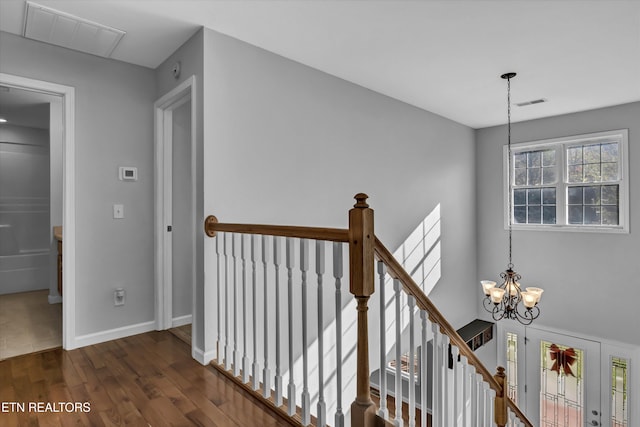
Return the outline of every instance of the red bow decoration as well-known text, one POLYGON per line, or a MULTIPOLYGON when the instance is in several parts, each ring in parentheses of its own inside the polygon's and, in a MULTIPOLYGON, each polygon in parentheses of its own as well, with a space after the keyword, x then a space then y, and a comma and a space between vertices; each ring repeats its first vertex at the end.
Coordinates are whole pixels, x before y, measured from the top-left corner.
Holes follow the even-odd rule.
POLYGON ((550 354, 551 360, 555 360, 550 370, 557 372, 560 376, 562 370, 565 375, 570 375, 576 377, 572 371, 571 367, 575 362, 577 358, 576 351, 572 348, 568 348, 565 350, 561 350, 557 345, 553 344, 550 347, 550 354))

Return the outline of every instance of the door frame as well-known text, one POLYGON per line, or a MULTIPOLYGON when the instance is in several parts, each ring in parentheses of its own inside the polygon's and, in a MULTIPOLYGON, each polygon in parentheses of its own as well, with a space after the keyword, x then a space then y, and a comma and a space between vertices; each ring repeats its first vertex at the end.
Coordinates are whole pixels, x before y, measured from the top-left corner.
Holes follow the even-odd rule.
POLYGON ((540 424, 540 362, 539 358, 541 341, 564 341, 563 345, 568 343, 570 347, 579 348, 584 351, 583 378, 583 393, 584 397, 583 408, 584 424, 589 426, 594 418, 590 411, 597 409, 597 425, 601 424, 602 420, 601 416, 604 403, 602 399, 603 392, 601 374, 602 369, 601 350, 602 345, 600 341, 576 336, 570 333, 553 331, 548 329, 529 326, 526 329, 526 348, 527 358, 526 375, 532 374, 532 378, 524 377, 532 381, 526 381, 529 392, 525 395, 527 412, 534 423, 540 424), (538 405, 528 404, 537 399, 538 405), (528 357, 534 354, 539 357, 528 357), (597 404, 597 408, 593 407, 597 404))
MULTIPOLYGON (((154 104, 154 156, 155 160, 154 183, 155 206, 154 223, 154 246, 155 318, 157 330, 164 330, 173 327, 172 304, 172 233, 167 231, 167 227, 171 226, 172 212, 172 199, 171 195, 172 177, 172 111, 187 102, 191 103, 191 174, 190 178, 192 191, 191 198, 192 223, 196 225, 196 120, 197 114, 196 107, 196 81, 195 76, 191 76, 159 99, 154 104)), ((196 260, 194 255, 191 265, 194 281, 192 288, 194 299, 192 305, 192 317, 195 312, 195 294, 196 260)), ((192 248, 195 255, 196 248, 196 226, 191 231, 192 248)), ((194 343, 192 339, 192 348, 194 343)))
POLYGON ((62 314, 62 347, 66 350, 77 348, 76 337, 76 318, 75 314, 76 302, 76 269, 76 237, 75 184, 75 91, 74 87, 4 73, 0 73, 0 84, 9 87, 59 96, 62 98, 63 128, 63 203, 63 220, 64 246, 63 269, 64 296, 62 300, 63 307, 62 314))

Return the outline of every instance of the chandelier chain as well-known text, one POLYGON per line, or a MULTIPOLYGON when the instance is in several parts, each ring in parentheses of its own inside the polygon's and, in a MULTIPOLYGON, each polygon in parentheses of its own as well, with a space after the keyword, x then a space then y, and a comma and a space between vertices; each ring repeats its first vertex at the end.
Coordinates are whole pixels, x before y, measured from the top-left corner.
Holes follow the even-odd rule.
POLYGON ((511 133, 511 113, 510 90, 510 77, 507 77, 507 85, 508 127, 508 209, 507 214, 508 222, 509 244, 509 268, 513 268, 512 259, 512 188, 511 184, 512 176, 512 170, 511 133))

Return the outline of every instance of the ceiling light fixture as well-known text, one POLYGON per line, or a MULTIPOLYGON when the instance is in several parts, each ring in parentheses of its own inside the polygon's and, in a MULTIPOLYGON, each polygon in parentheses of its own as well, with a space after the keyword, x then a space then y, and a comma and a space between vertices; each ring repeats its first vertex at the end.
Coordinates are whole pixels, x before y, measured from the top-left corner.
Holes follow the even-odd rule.
POLYGON ((510 82, 517 74, 512 72, 503 74, 499 77, 507 80, 508 132, 508 176, 509 184, 507 217, 508 221, 509 262, 506 271, 499 273, 503 283, 496 287, 496 281, 482 280, 481 283, 485 296, 483 303, 485 309, 492 314, 493 319, 497 321, 505 318, 518 320, 522 324, 528 325, 539 316, 540 312, 538 305, 543 289, 539 288, 529 287, 522 291, 519 281, 522 276, 513 270, 512 255, 512 190, 510 185, 512 173, 511 130, 511 117, 510 82))
POLYGON ((5 123, 8 121, 4 118, 1 118, 0 116, 0 123, 5 123))

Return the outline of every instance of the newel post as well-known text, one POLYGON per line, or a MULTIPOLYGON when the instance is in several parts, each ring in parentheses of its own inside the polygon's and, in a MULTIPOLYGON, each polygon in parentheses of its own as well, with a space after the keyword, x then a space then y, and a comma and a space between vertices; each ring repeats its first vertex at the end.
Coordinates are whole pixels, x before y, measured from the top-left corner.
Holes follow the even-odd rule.
POLYGON ((351 406, 351 419, 353 427, 363 427, 369 424, 367 420, 372 420, 375 415, 375 406, 371 399, 369 378, 368 309, 368 299, 374 292, 374 245, 375 241, 374 228, 374 212, 366 202, 368 195, 360 193, 355 196, 357 202, 349 212, 349 248, 350 270, 350 291, 356 299, 358 316, 357 317, 357 395, 351 406))
POLYGON ((497 427, 503 427, 507 424, 508 420, 507 407, 506 379, 505 368, 499 366, 497 369, 497 374, 493 377, 501 387, 499 391, 496 391, 496 395, 494 408, 495 420, 497 427))

